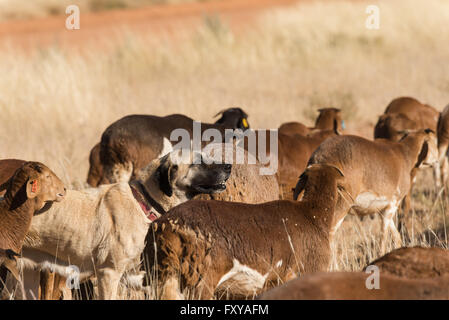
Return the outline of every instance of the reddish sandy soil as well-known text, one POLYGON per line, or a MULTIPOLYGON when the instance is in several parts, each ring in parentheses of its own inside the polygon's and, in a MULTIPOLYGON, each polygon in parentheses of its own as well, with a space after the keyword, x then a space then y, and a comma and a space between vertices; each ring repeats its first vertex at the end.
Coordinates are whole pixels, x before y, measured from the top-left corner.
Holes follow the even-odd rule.
POLYGON ((131 33, 162 34, 176 35, 180 30, 191 29, 201 23, 206 15, 216 15, 234 30, 253 23, 260 13, 269 8, 293 5, 299 2, 309 2, 313 0, 225 0, 213 2, 180 4, 176 5, 159 5, 137 9, 108 11, 97 13, 80 13, 80 30, 66 30, 65 25, 66 16, 55 16, 43 19, 20 21, 11 21, 0 23, 0 41, 6 41, 13 45, 18 45, 26 49, 50 45, 73 46, 81 46, 90 42, 101 43, 113 36, 119 31, 124 29, 131 33))

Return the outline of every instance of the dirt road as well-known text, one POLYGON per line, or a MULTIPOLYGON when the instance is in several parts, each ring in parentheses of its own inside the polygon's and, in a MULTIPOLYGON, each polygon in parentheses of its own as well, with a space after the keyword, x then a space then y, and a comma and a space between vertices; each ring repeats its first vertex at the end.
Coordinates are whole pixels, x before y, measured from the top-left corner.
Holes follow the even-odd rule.
POLYGON ((0 42, 5 41, 14 46, 19 46, 26 49, 43 47, 53 45, 75 47, 94 42, 100 44, 124 29, 132 33, 142 33, 158 35, 162 34, 174 36, 181 30, 188 30, 202 23, 205 16, 217 16, 233 29, 239 29, 243 26, 251 24, 260 13, 269 8, 293 5, 298 2, 312 1, 308 0, 226 0, 214 2, 204 2, 173 5, 158 5, 137 9, 108 11, 97 13, 80 13, 80 30, 66 30, 65 25, 66 16, 57 16, 41 19, 22 21, 11 21, 0 24, 0 42))

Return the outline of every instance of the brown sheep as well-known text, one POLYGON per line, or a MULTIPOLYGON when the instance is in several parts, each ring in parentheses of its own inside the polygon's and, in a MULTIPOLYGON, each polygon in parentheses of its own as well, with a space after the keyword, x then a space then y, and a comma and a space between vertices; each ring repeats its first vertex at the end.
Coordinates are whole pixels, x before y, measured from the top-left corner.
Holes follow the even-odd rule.
MULTIPOLYGON (((249 155, 248 151, 233 144, 223 144, 215 146, 221 147, 221 156, 220 160, 224 162, 226 152, 232 152, 233 158, 233 165, 231 174, 226 184, 226 190, 220 193, 212 194, 204 194, 198 195, 193 199, 202 200, 212 200, 227 201, 249 203, 261 203, 275 200, 279 200, 279 188, 278 181, 275 175, 260 175, 261 170, 264 166, 255 159, 255 164, 249 164, 249 155), (237 152, 241 152, 243 156, 243 163, 237 163, 237 152)), ((212 151, 210 156, 213 156, 212 151)))
POLYGON ((220 193, 214 194, 204 194, 196 196, 194 199, 201 200, 213 200, 239 202, 256 204, 279 199, 279 187, 277 179, 274 175, 260 175, 259 170, 261 166, 260 164, 233 164, 231 175, 226 184, 226 190, 220 193))
POLYGON ((218 298, 247 298, 259 293, 262 289, 271 287, 304 273, 328 270, 330 260, 330 246, 329 233, 332 226, 334 209, 337 202, 337 182, 343 178, 341 172, 334 167, 325 165, 315 165, 308 168, 304 173, 311 183, 306 186, 303 199, 299 201, 276 201, 260 204, 247 204, 231 202, 205 201, 192 200, 174 208, 153 224, 153 231, 148 232, 144 256, 152 267, 155 262, 154 269, 148 271, 156 273, 159 295, 163 299, 175 299, 182 298, 181 290, 188 289, 193 298, 208 299, 214 296, 218 298))
MULTIPOLYGON (((343 172, 345 178, 341 186, 343 190, 340 194, 341 210, 336 212, 334 228, 331 233, 334 234, 340 225, 350 208, 360 215, 382 213, 383 228, 383 235, 381 241, 381 251, 385 252, 386 238, 388 229, 392 232, 397 243, 401 244, 401 238, 393 222, 398 206, 410 189, 411 183, 411 172, 425 165, 433 165, 437 160, 436 142, 434 133, 430 130, 420 130, 407 134, 399 143, 383 139, 372 141, 356 136, 338 136, 327 139, 313 153, 308 164, 327 164, 336 166, 343 172)), ((303 179, 299 179, 293 198, 297 199, 303 187, 303 179)))
MULTIPOLYGON (((22 160, 14 159, 3 159, 5 160, 0 160, 0 185, 4 184, 5 182, 9 180, 16 170, 22 166, 26 161, 22 160)), ((3 191, 0 191, 0 196, 2 196, 5 192, 5 190, 1 190, 3 191)))
POLYGON ((101 163, 100 156, 100 143, 97 143, 91 150, 89 157, 89 168, 87 180, 88 185, 92 186, 93 187, 97 187, 100 183, 101 178, 102 180, 103 174, 103 167, 101 163))
POLYGON ((290 122, 282 124, 279 128, 279 133, 281 134, 292 135, 298 134, 304 136, 316 130, 332 130, 335 128, 340 132, 345 129, 345 125, 343 120, 341 118, 341 110, 336 108, 324 108, 318 110, 319 114, 316 120, 314 128, 309 128, 301 123, 295 122, 290 122))
POLYGON ((322 142, 328 138, 339 134, 337 130, 318 130, 305 136, 298 135, 287 135, 279 133, 278 140, 278 159, 279 163, 278 176, 280 192, 280 199, 293 200, 293 189, 295 188, 299 175, 305 170, 308 161, 313 152, 322 142))
POLYGON ((47 167, 41 163, 35 162, 27 162, 17 169, 11 178, 0 186, 0 190, 6 190, 4 197, 0 202, 0 265, 5 264, 14 274, 17 278, 17 273, 11 262, 21 251, 23 242, 31 224, 32 217, 50 203, 62 201, 66 193, 66 188, 59 178, 47 167))
MULTIPOLYGON (((413 98, 409 97, 401 97, 393 100, 387 107, 383 115, 380 116, 374 130, 374 139, 382 138, 398 142, 407 131, 425 129, 429 128, 435 132, 437 132, 437 124, 439 117, 439 112, 431 106, 424 104, 413 98)), ((412 185, 409 192, 404 199, 403 204, 403 209, 404 213, 408 213, 410 207, 411 191, 412 185)), ((440 185, 439 182, 440 172, 438 164, 433 166, 437 189, 440 185)), ((417 171, 414 170, 412 180, 414 180, 417 171)))
POLYGON ((374 130, 374 139, 380 138, 387 139, 391 141, 399 141, 403 137, 405 132, 410 129, 419 129, 417 124, 414 120, 409 119, 407 115, 400 113, 394 113, 390 114, 384 114, 380 116, 374 130))
MULTIPOLYGON (((46 272, 41 272, 41 289, 39 293, 39 299, 48 300, 58 300, 62 297, 60 293, 64 291, 65 299, 70 292, 66 290, 63 290, 65 286, 66 279, 52 273, 46 272), (54 287, 59 289, 54 291, 54 287)), ((27 161, 16 159, 6 159, 4 160, 0 160, 0 186, 4 183, 13 175, 15 171, 23 165, 27 161)), ((0 195, 2 195, 3 191, 0 191, 0 195)))
POLYGON ((438 121, 437 130, 438 142, 439 162, 441 170, 441 175, 439 179, 442 185, 446 185, 448 180, 449 172, 448 150, 449 144, 449 105, 444 108, 439 117, 438 121))
MULTIPOLYGON (((120 119, 113 123, 103 132, 100 144, 93 147, 90 156, 90 167, 87 181, 92 186, 103 184, 119 182, 127 182, 134 178, 139 170, 143 168, 151 161, 161 157, 172 150, 172 144, 170 140, 170 134, 176 129, 185 129, 192 136, 194 120, 181 114, 175 114, 163 117, 148 115, 131 115, 120 119)), ((241 108, 230 108, 217 113, 223 116, 213 124, 201 123, 201 135, 206 129, 219 129, 223 134, 225 129, 240 129, 244 130, 249 129, 248 116, 241 108)))
POLYGON ((374 130, 374 139, 381 138, 388 139, 392 141, 399 141, 403 135, 403 131, 411 130, 426 129, 428 128, 436 132, 437 128, 437 124, 439 116, 439 112, 429 105, 423 104, 414 98, 408 97, 401 97, 393 100, 387 107, 383 115, 380 116, 374 130))
POLYGON ((270 168, 277 167, 276 175, 279 185, 279 199, 293 200, 293 190, 297 182, 297 178, 304 170, 308 160, 313 151, 325 140, 329 137, 339 135, 337 127, 330 130, 316 130, 304 136, 298 134, 294 135, 286 135, 277 131, 277 150, 270 150, 276 146, 272 143, 275 136, 271 134, 273 130, 247 130, 242 141, 244 143, 243 147, 251 154, 258 159, 260 159, 260 153, 265 154, 270 163, 270 168), (255 148, 251 149, 250 142, 255 144, 255 148), (265 150, 261 150, 261 145, 265 145, 265 150), (276 166, 272 163, 277 162, 276 166))
POLYGON ((376 265, 382 274, 388 273, 392 275, 411 279, 434 278, 444 276, 449 278, 449 250, 440 248, 407 247, 397 249, 370 263, 367 265, 376 265))
POLYGON ((320 273, 308 274, 288 282, 282 286, 269 290, 257 298, 260 300, 416 300, 439 299, 449 299, 449 279, 440 280, 430 279, 409 279, 398 277, 393 275, 380 273, 379 281, 380 287, 369 289, 366 284, 370 274, 362 272, 332 272, 328 273, 320 273))

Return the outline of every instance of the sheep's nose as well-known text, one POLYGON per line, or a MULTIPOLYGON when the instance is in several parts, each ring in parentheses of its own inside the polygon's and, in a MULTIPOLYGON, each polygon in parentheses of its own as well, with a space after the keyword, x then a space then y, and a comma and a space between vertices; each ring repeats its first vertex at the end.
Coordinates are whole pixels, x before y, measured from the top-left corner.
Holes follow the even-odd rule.
POLYGON ((230 172, 232 168, 232 165, 230 164, 225 164, 224 166, 224 170, 228 172, 230 172))
POLYGON ((59 198, 61 198, 65 197, 65 196, 67 192, 67 190, 65 186, 63 189, 63 192, 57 194, 58 199, 59 198))

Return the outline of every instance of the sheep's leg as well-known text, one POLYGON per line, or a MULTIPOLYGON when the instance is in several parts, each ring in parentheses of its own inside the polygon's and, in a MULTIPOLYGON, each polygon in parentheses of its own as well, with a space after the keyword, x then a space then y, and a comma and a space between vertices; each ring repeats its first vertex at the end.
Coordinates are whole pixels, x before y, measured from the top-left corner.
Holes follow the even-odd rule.
POLYGON ((344 218, 340 218, 337 222, 331 229, 329 233, 329 238, 332 242, 336 233, 340 227, 344 220, 345 216, 342 217, 344 218))
POLYGON ((383 218, 382 221, 382 228, 381 249, 381 253, 384 254, 386 253, 386 242, 388 235, 388 231, 391 231, 395 242, 396 247, 397 245, 401 246, 402 244, 401 236, 396 227, 393 219, 397 211, 397 207, 399 207, 395 204, 391 204, 384 212, 383 218))
POLYGON ((30 270, 23 270, 23 299, 28 299, 35 300, 39 298, 40 273, 40 271, 30 270))
POLYGON ((40 294, 39 299, 42 300, 56 300, 52 298, 55 296, 54 295, 55 273, 51 273, 50 271, 41 271, 40 274, 40 294))
POLYGON ((437 193, 441 187, 441 180, 442 176, 441 175, 440 164, 439 162, 433 165, 433 171, 435 183, 435 186, 437 190, 437 193))
POLYGON ((160 299, 163 300, 184 300, 184 296, 181 294, 180 289, 179 277, 176 275, 169 275, 162 284, 161 291, 160 299))
POLYGON ((213 298, 215 294, 215 289, 209 277, 208 276, 204 276, 198 284, 195 289, 195 294, 197 295, 189 297, 189 299, 209 300, 213 298))
POLYGON ((4 299, 9 300, 13 299, 18 300, 26 299, 26 297, 24 296, 22 278, 22 281, 16 279, 11 273, 7 271, 7 269, 3 267, 5 272, 4 277, 0 281, 3 281, 4 283, 3 291, 1 297, 0 295, 0 299, 4 299))
POLYGON ((411 187, 408 193, 404 198, 402 202, 402 214, 404 217, 409 213, 411 206, 411 196, 412 190, 411 187))
MULTIPOLYGON (((72 300, 72 293, 71 289, 67 286, 67 278, 63 276, 57 274, 55 277, 55 283, 54 294, 58 294, 57 295, 58 299, 67 300, 72 300)), ((55 298, 55 295, 54 296, 53 298, 55 298)))
POLYGON ((62 298, 65 300, 71 300, 72 296, 71 294, 71 290, 67 287, 66 283, 67 279, 61 275, 47 271, 41 271, 40 276, 40 295, 39 300, 59 300, 62 298))
POLYGON ((447 187, 447 182, 449 171, 449 164, 448 157, 449 156, 445 155, 441 166, 441 176, 442 182, 441 180, 442 186, 446 189, 447 187))
MULTIPOLYGON (((411 186, 408 193, 403 199, 401 205, 401 211, 403 211, 398 214, 398 228, 401 233, 402 229, 406 227, 406 219, 408 214, 409 214, 411 206, 411 198, 412 190, 411 186)), ((397 231, 396 226, 393 230, 397 231)))
POLYGON ((117 296, 118 287, 122 274, 116 270, 111 268, 104 268, 97 271, 98 287, 98 299, 103 300, 115 300, 117 296))

